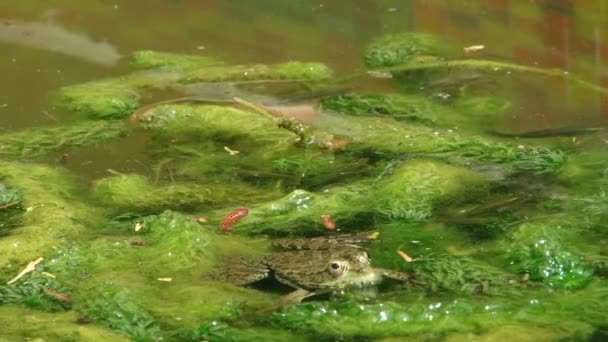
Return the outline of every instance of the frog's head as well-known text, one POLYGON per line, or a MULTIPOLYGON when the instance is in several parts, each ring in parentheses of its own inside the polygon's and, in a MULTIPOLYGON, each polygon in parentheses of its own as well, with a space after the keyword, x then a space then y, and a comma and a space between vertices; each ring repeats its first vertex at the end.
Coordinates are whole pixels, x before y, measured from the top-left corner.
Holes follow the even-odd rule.
POLYGON ((358 287, 366 285, 371 285, 378 282, 381 278, 374 270, 371 266, 369 257, 365 251, 357 249, 352 249, 336 255, 331 258, 327 263, 326 272, 328 276, 324 277, 326 281, 319 287, 329 287, 338 289, 348 287, 358 287))
POLYGON ((351 287, 359 287, 376 283, 381 279, 382 275, 375 271, 370 264, 370 259, 365 251, 357 248, 338 249, 336 250, 331 250, 297 253, 299 259, 297 264, 293 263, 289 269, 282 267, 279 269, 275 269, 275 274, 279 280, 295 287, 300 287, 312 290, 317 289, 341 289, 351 287))

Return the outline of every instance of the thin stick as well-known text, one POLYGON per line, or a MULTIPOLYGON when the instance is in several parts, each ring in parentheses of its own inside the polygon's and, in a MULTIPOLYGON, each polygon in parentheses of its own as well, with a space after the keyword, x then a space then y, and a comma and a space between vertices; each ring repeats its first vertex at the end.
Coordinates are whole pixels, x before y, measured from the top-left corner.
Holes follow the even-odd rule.
POLYGON ((7 281, 7 285, 9 285, 15 282, 25 275, 26 274, 34 270, 36 266, 44 260, 42 257, 38 257, 36 260, 32 261, 15 277, 8 282, 7 281))
POLYGON ((20 203, 20 200, 18 200, 13 202, 0 206, 0 209, 5 209, 18 204, 20 203))

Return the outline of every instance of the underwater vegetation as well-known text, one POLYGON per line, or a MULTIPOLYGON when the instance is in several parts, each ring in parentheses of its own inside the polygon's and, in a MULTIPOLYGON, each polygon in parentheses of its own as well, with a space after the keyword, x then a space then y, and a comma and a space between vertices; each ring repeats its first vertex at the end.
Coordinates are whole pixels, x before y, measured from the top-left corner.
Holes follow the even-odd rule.
POLYGON ((8 159, 31 159, 35 157, 43 156, 53 152, 59 151, 74 147, 92 146, 113 140, 127 135, 129 131, 129 127, 125 122, 113 121, 89 121, 87 122, 81 122, 68 125, 31 128, 19 131, 0 134, 0 157, 8 159))
MULTIPOLYGON (((458 95, 443 102, 421 90, 450 72, 446 69, 486 70, 497 65, 516 72, 559 77, 550 70, 475 59, 451 60, 449 45, 436 36, 423 33, 391 34, 371 41, 362 59, 369 70, 340 76, 324 63, 292 61, 273 64, 233 64, 213 56, 177 54, 147 50, 131 54, 128 74, 59 88, 54 101, 57 108, 74 114, 70 123, 0 133, 0 320, 9 324, 0 334, 2 338, 93 341, 97 338, 140 341, 359 340, 387 338, 450 339, 516 337, 585 340, 605 333, 608 265, 605 219, 608 211, 605 152, 581 153, 575 144, 553 144, 554 140, 518 140, 490 135, 488 122, 498 121, 515 106, 508 98, 471 91, 472 83, 458 89, 458 95), (367 246, 372 265, 414 275, 410 284, 388 280, 373 290, 363 289, 312 297, 297 305, 278 306, 287 290, 271 280, 243 288, 220 281, 216 275, 237 257, 254 259, 277 251, 271 242, 279 237, 292 241, 373 230, 367 246), (140 140, 147 163, 141 169, 84 175, 52 159, 65 151, 79 151, 108 142, 132 144, 120 139, 135 136, 140 140), (372 75, 368 71, 393 74, 390 91, 379 93, 364 89, 348 90, 352 80, 372 75), (289 100, 318 97, 307 105, 315 116, 309 123, 295 120, 289 100), (243 98, 213 97, 236 84, 246 85, 243 98), (195 90, 221 90, 213 93, 191 94, 195 90), (319 95, 318 89, 334 91, 319 95)), ((570 78, 581 86, 595 87, 575 78, 570 78)))

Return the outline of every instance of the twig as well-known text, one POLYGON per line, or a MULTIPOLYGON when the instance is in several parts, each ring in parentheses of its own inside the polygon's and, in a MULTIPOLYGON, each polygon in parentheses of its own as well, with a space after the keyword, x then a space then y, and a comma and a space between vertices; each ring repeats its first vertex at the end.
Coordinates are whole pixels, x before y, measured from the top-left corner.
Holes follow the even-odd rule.
POLYGON ((16 200, 18 201, 11 202, 7 204, 0 206, 0 209, 5 209, 18 204, 22 201, 20 200, 16 200))
POLYGON ((32 261, 14 278, 7 282, 7 286, 15 282, 25 275, 26 274, 34 270, 36 266, 44 260, 42 257, 38 257, 36 260, 32 261))

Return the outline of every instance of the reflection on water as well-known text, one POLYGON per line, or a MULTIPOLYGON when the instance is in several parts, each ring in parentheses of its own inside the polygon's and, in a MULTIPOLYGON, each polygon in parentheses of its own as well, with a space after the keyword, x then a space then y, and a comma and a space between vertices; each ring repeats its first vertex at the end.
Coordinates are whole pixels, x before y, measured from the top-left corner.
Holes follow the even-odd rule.
POLYGON ((121 57, 121 56, 112 45, 106 42, 95 42, 88 35, 71 32, 60 26, 52 23, 27 22, 23 22, 8 20, 0 20, 0 42, 8 44, 13 44, 18 45, 51 51, 78 58, 88 62, 108 66, 114 66, 121 57))

